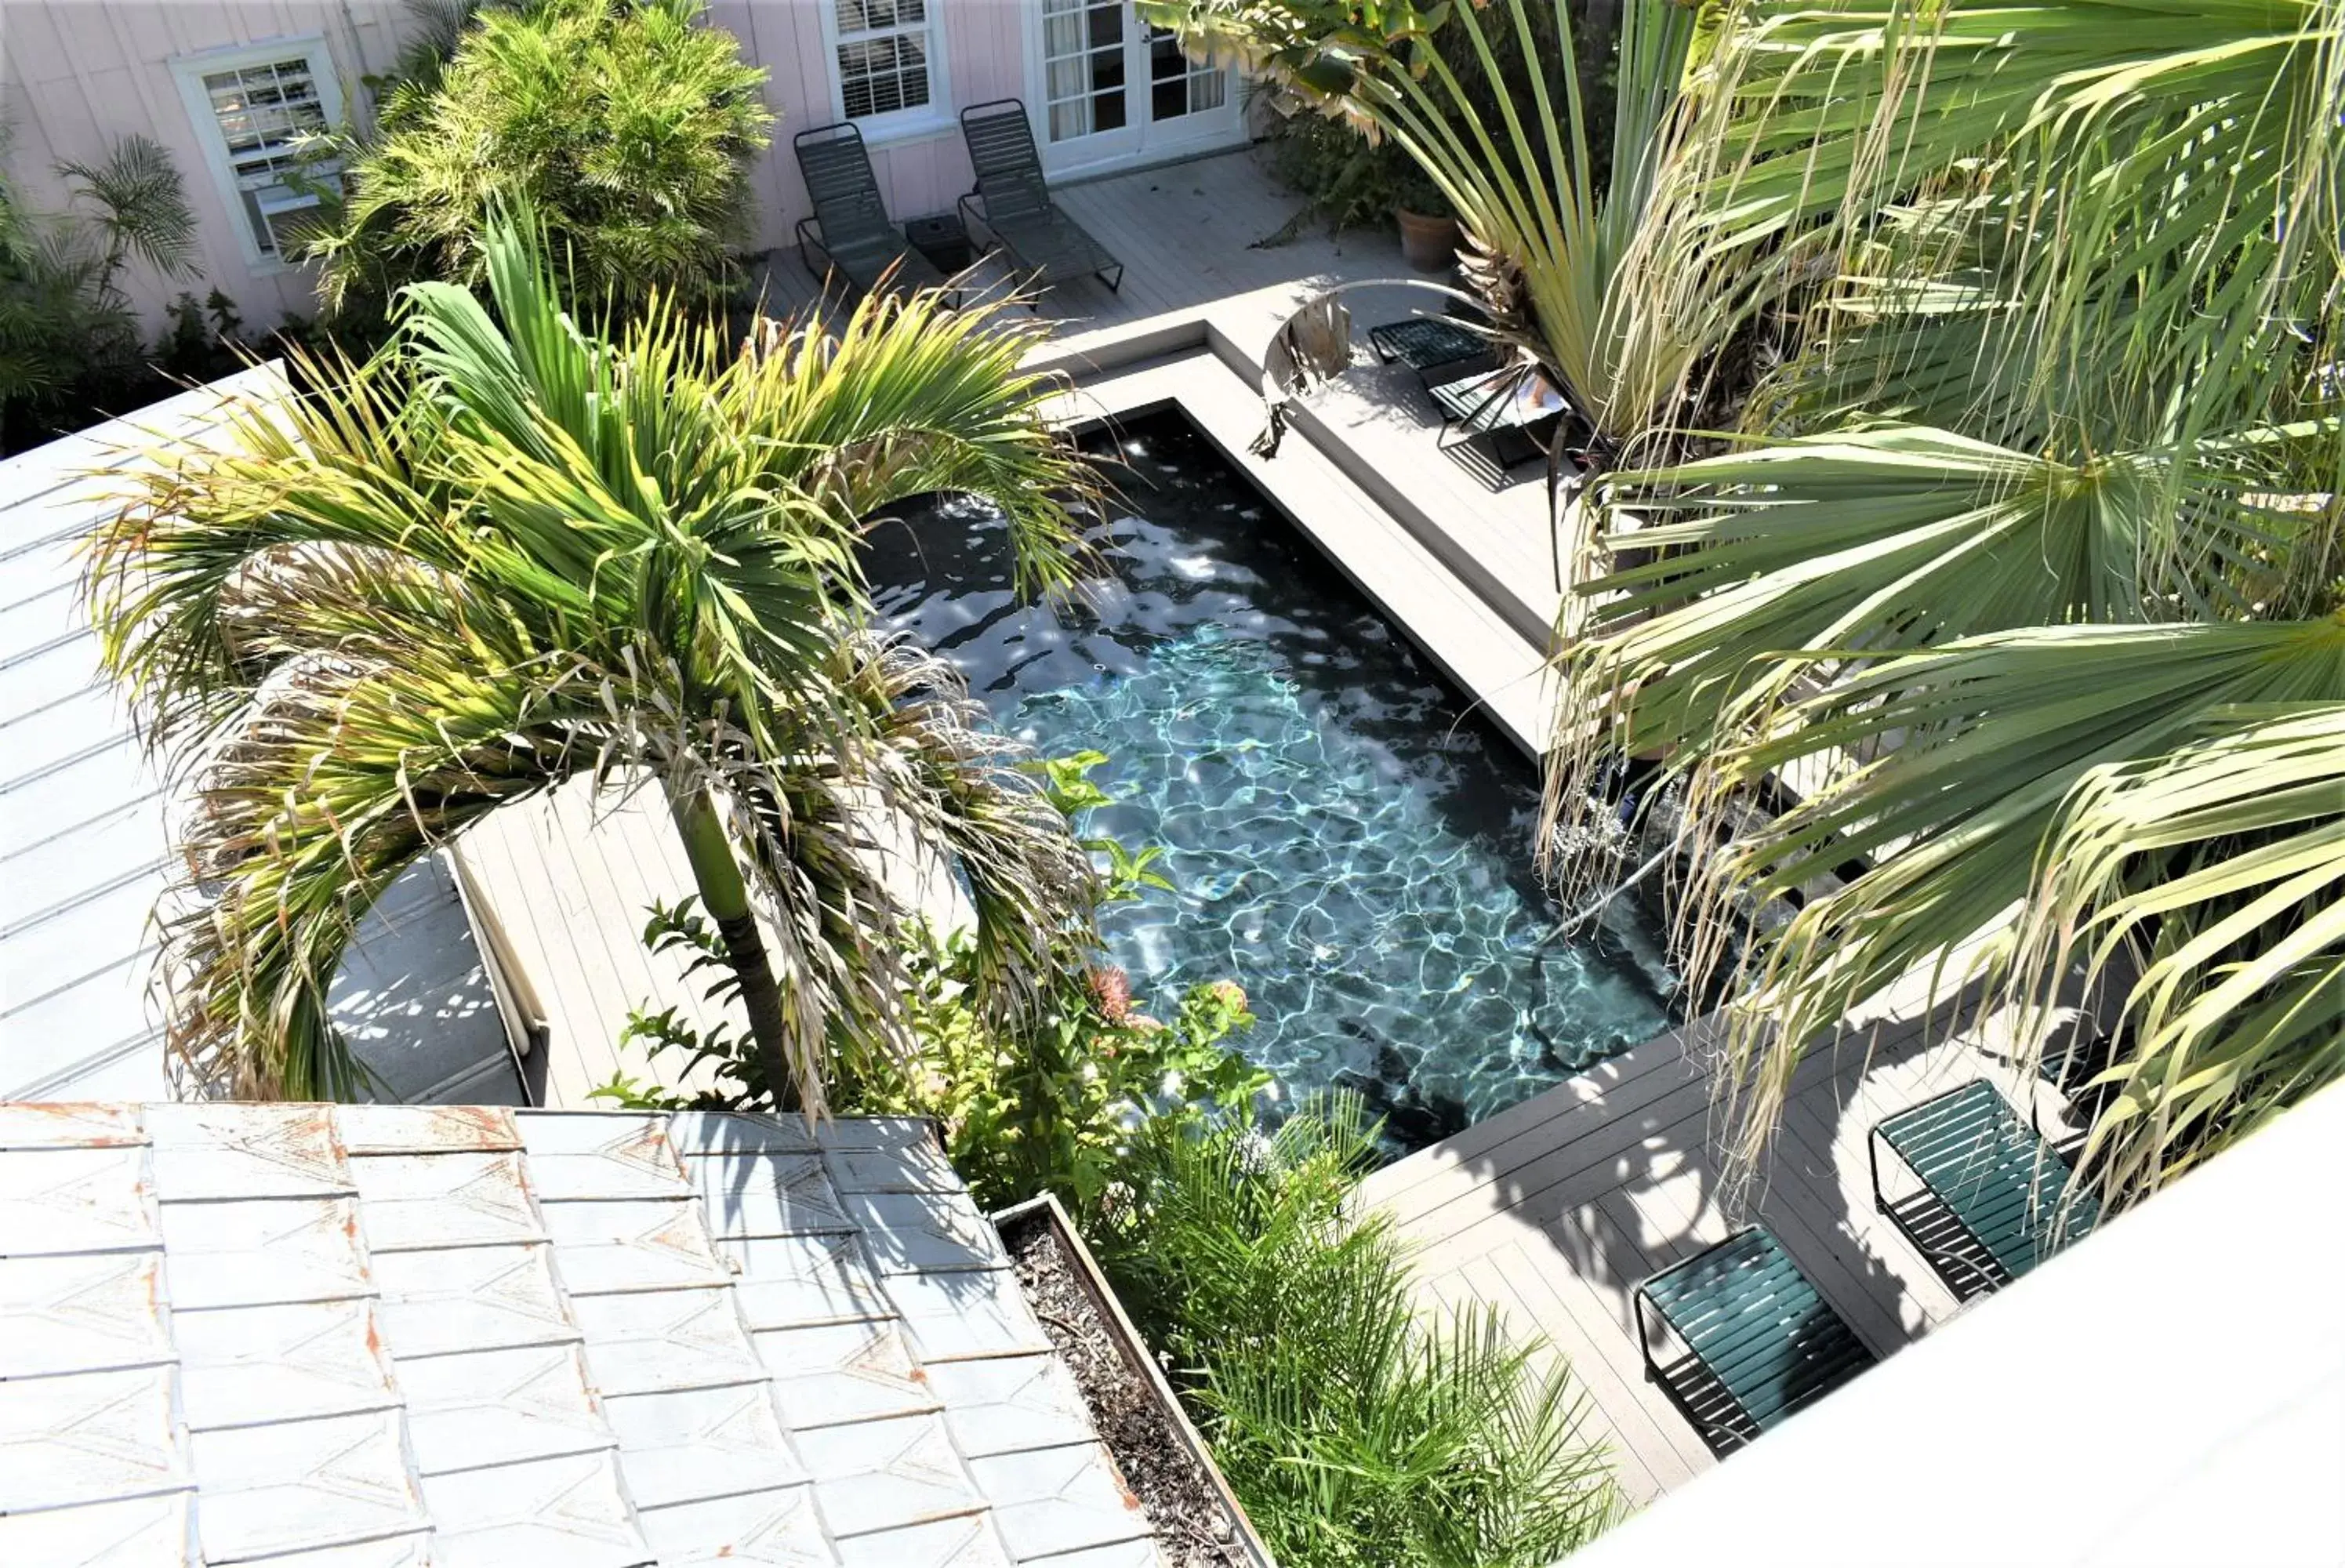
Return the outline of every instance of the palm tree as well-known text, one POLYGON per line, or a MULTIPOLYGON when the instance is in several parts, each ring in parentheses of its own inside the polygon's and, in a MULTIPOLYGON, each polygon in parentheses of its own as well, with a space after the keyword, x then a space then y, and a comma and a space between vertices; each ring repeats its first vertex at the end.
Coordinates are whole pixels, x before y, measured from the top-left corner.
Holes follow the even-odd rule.
POLYGON ((565 315, 532 225, 498 216, 484 239, 493 316, 461 288, 412 285, 397 337, 367 363, 299 366, 311 394, 239 409, 233 445, 218 453, 165 454, 95 547, 90 590, 108 668, 134 695, 194 808, 184 831, 193 884, 168 929, 174 1049, 200 1077, 242 1096, 349 1096, 363 1077, 327 1017, 326 992, 358 918, 406 865, 492 811, 574 778, 662 791, 733 966, 768 1084, 818 1109, 828 1039, 901 1040, 896 938, 905 910, 875 845, 916 843, 950 864, 973 904, 988 1002, 1014 1006, 1047 964, 1055 936, 1088 921, 1093 878, 1062 817, 1013 767, 948 666, 873 633, 855 556, 862 520, 898 499, 945 490, 984 496, 1008 514, 1026 586, 1055 591, 1073 580, 1071 517, 1094 481, 1043 417, 1054 383, 1018 368, 1037 329, 923 296, 866 301, 837 336, 777 326, 736 354, 715 329, 655 309, 610 340, 565 315))
POLYGON ((1707 833, 1768 776, 1801 778, 1800 804, 1719 848, 1688 888, 1687 941, 1699 964, 1722 963, 1752 902, 1792 894, 1797 916, 1741 948, 1725 1057, 1755 1158, 1806 1042, 1853 1006, 1920 968, 1947 993, 1972 980, 2018 1024, 2022 1065, 2035 1065, 2063 994, 2109 996, 2114 1051, 2084 1168, 2109 1200, 2137 1199, 2345 1070, 2345 730, 2344 488, 2338 180, 2345 160, 2345 6, 2333 0, 2180 6, 2093 0, 1980 10, 1857 1, 1741 7, 1707 66, 1679 181, 1707 207, 1697 249, 1775 270, 1828 268, 1796 353, 1749 400, 1742 440, 1721 456, 1613 478, 1586 523, 1554 770, 1558 813, 1584 811, 1593 763, 1611 749, 1668 756, 1707 833))
POLYGON ((1660 236, 1671 232, 1682 195, 1663 178, 1679 136, 1680 86, 1697 32, 1695 12, 1673 0, 1626 0, 1619 7, 1610 126, 1593 124, 1603 60, 1580 60, 1575 34, 1583 27, 1603 39, 1604 22, 1577 24, 1566 0, 1508 0, 1486 19, 1475 5, 1420 6, 1405 0, 1362 6, 1334 0, 1142 0, 1148 19, 1175 31, 1192 51, 1235 58, 1293 98, 1394 143, 1416 160, 1456 210, 1469 246, 1465 270, 1500 336, 1538 359, 1594 434, 1592 458, 1602 466, 1688 390, 1690 379, 1758 306, 1750 288, 1769 275, 1747 270, 1698 276, 1660 236))

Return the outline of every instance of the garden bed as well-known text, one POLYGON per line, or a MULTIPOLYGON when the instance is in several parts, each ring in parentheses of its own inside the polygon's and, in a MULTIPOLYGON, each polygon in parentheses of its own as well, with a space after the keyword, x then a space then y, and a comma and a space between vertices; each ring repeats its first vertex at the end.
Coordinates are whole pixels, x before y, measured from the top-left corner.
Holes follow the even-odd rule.
POLYGON ((1158 1546, 1172 1568, 1274 1568, 1272 1560, 1149 1353, 1059 1205, 1046 1195, 1004 1210, 993 1217, 1021 1286, 1060 1356, 1071 1371, 1099 1432, 1153 1527, 1158 1546))

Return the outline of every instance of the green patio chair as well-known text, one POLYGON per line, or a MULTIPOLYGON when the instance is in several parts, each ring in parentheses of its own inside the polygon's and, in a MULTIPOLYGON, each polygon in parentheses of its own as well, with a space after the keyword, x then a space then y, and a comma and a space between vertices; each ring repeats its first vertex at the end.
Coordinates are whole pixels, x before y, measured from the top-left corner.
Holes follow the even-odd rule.
POLYGON ((1022 100, 1008 98, 973 106, 960 113, 960 125, 976 177, 976 186, 959 204, 967 225, 990 232, 1016 271, 1044 286, 1089 274, 1097 276, 1112 290, 1119 290, 1124 266, 1051 202, 1022 100))
POLYGON ((796 225, 802 258, 809 271, 826 287, 830 273, 844 278, 857 293, 869 293, 887 278, 897 288, 947 288, 949 280, 889 223, 859 128, 842 124, 807 130, 793 137, 793 147, 814 211, 796 225))
POLYGON ((1882 1120, 1867 1136, 1875 1207, 1893 1222, 1960 1300, 1985 1294, 2028 1272, 2061 1246, 2088 1231, 2098 1219, 2097 1203, 2086 1193, 2066 1204, 2071 1168, 1991 1085, 1978 1078, 1882 1120), (1882 1184, 1881 1152, 1885 1148, 1919 1180, 1920 1190, 1893 1202, 1882 1184))
POLYGON ((1715 1454, 1724 1455, 1824 1396, 1874 1363, 1875 1358, 1764 1227, 1753 1226, 1640 1282, 1632 1295, 1636 1330, 1649 1379, 1659 1381, 1715 1454), (1653 1344, 1672 1338, 1683 1345, 1684 1354, 1666 1362, 1655 1359, 1653 1344), (1649 1327, 1649 1312, 1660 1320, 1649 1327))

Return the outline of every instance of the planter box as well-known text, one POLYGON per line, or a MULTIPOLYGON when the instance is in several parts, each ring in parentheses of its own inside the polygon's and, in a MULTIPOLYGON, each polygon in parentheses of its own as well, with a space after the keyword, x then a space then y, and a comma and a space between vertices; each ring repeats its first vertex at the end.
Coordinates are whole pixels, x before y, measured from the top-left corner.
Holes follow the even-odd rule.
MULTIPOLYGON (((1204 1499, 1223 1516, 1216 1547, 1181 1553, 1165 1521, 1150 1512, 1161 1547, 1172 1563, 1216 1562, 1238 1568, 1277 1568, 1196 1429, 1057 1199, 1047 1194, 999 1211, 991 1217, 1024 1281, 1029 1249, 1043 1239, 1052 1243, 1093 1321, 1091 1325, 1112 1347, 1124 1376, 1143 1391, 1162 1418, 1163 1439, 1193 1462, 1193 1475, 1202 1478, 1204 1499)), ((1093 1422, 1147 1508, 1152 1487, 1117 1441, 1119 1423, 1109 1419, 1081 1358, 1061 1339, 1069 1329, 1041 1300, 1033 1304, 1093 1407, 1093 1422)))

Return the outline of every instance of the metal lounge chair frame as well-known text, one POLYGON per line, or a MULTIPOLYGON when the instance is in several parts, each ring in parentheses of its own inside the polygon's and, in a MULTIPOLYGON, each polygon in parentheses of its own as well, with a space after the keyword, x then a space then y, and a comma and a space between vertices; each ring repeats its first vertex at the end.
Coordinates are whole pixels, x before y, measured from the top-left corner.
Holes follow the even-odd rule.
POLYGON ((1120 291, 1124 266, 1055 205, 1051 198, 1023 101, 1006 97, 964 109, 959 118, 976 178, 973 189, 959 199, 959 207, 972 234, 981 228, 1008 257, 1014 270, 1043 287, 1086 275, 1096 275, 1112 291, 1120 291))
POLYGON ((1958 1298, 1967 1299, 2003 1288, 2097 1222, 2098 1206, 2088 1193, 2064 1206, 2072 1170, 2067 1164, 1986 1079, 1974 1079, 1883 1119, 1868 1132, 1867 1150, 1876 1209, 1888 1217, 1958 1298), (1920 1191, 1893 1202, 1882 1184, 1882 1152, 1885 1148, 1920 1182, 1920 1191))
POLYGON ((949 288, 949 280, 889 222, 859 128, 850 124, 838 124, 802 131, 793 137, 793 147, 814 211, 795 225, 803 261, 820 285, 834 272, 859 294, 872 292, 885 280, 896 288, 949 288), (814 257, 822 257, 822 269, 817 270, 814 257))
POLYGON ((1635 1329, 1648 1379, 1659 1382, 1713 1452, 1721 1457, 1824 1396, 1874 1363, 1875 1357, 1765 1228, 1754 1225, 1641 1281, 1631 1295, 1635 1329), (1686 1347, 1686 1354, 1665 1365, 1655 1359, 1653 1327, 1662 1328, 1686 1347))

